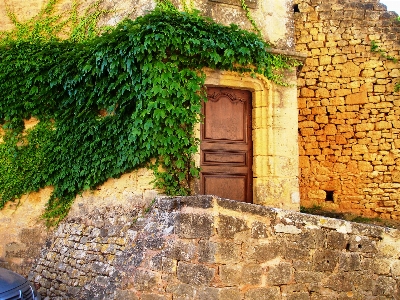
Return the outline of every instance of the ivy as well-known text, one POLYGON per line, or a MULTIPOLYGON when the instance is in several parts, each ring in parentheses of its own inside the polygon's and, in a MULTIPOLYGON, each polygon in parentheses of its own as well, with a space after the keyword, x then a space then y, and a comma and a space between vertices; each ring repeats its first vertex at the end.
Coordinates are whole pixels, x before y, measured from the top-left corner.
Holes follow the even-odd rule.
MULTIPOLYGON (((376 53, 378 53, 382 58, 386 59, 395 63, 398 63, 398 59, 392 56, 387 54, 387 50, 383 49, 378 45, 376 41, 371 41, 371 52, 376 53)), ((394 91, 399 93, 400 89, 400 82, 397 82, 395 85, 394 91)), ((396 20, 400 21, 400 17, 396 20)))
POLYGON ((278 83, 285 83, 279 70, 295 66, 295 62, 286 57, 272 54, 266 51, 268 44, 254 33, 239 29, 236 25, 224 26, 203 17, 195 10, 180 12, 167 1, 161 1, 154 11, 135 20, 126 20, 97 36, 87 33, 88 25, 82 35, 70 34, 70 38, 61 41, 55 33, 46 38, 22 38, 8 34, 0 44, 0 121, 4 127, 3 141, 0 145, 0 207, 26 193, 48 185, 55 186, 44 216, 52 225, 65 216, 75 196, 85 190, 95 188, 110 178, 116 178, 125 173, 141 167, 153 168, 156 177, 155 186, 170 195, 190 193, 189 185, 192 178, 198 176, 199 172, 192 159, 198 149, 199 141, 195 138, 194 125, 201 121, 201 103, 206 100, 204 67, 262 75, 278 83), (23 120, 34 116, 41 122, 32 129, 24 132, 23 120))
POLYGON ((249 20, 252 25, 254 30, 256 31, 259 36, 261 36, 261 31, 257 25, 255 21, 251 15, 250 11, 246 3, 245 4, 245 0, 240 0, 241 5, 243 10, 245 11, 247 19, 249 20))

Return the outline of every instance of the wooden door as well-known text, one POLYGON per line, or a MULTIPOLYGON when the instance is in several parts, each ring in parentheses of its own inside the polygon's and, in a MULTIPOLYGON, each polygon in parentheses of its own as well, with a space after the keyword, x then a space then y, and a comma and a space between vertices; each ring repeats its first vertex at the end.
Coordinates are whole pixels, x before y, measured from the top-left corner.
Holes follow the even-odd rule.
POLYGON ((200 190, 202 194, 208 194, 239 201, 252 202, 253 193, 252 188, 252 139, 251 135, 252 129, 251 115, 252 111, 251 106, 251 91, 213 87, 208 87, 207 90, 208 101, 203 104, 203 109, 204 121, 201 127, 201 157, 200 190))

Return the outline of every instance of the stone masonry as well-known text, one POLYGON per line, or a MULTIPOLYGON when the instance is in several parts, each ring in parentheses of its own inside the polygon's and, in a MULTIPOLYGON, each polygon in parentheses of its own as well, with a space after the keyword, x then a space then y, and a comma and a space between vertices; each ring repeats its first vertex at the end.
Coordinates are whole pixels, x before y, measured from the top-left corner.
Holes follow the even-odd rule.
MULTIPOLYGON (((255 78, 231 72, 205 70, 207 74, 206 84, 250 90, 252 94, 253 107, 252 111, 253 129, 253 196, 254 203, 288 209, 298 210, 300 206, 298 171, 297 120, 297 90, 295 86, 296 77, 295 71, 291 70, 285 79, 293 85, 283 87, 269 82, 263 78, 255 78)), ((0 212, 0 241, 8 241, 0 244, 0 265, 27 275, 36 253, 31 249, 40 249, 47 236, 47 230, 43 221, 40 217, 43 213, 51 193, 51 187, 32 193, 27 194, 13 203, 9 203, 0 212)), ((110 203, 117 202, 121 205, 131 205, 137 207, 143 207, 161 191, 154 189, 152 182, 154 178, 153 173, 146 169, 140 169, 116 178, 111 178, 105 183, 92 191, 87 191, 76 197, 72 210, 82 204, 96 206, 100 209, 110 203)), ((294 55, 294 32, 292 8, 292 0, 250 0, 245 2, 250 6, 251 15, 262 32, 262 36, 278 49, 285 50, 285 55, 294 55)), ((78 14, 82 14, 90 7, 96 7, 95 3, 100 4, 99 8, 108 12, 99 20, 99 25, 115 25, 125 18, 134 19, 153 10, 157 1, 153 0, 57 0, 54 13, 65 18, 71 14, 74 3, 78 4, 78 14)), ((218 1, 202 0, 171 0, 182 11, 184 6, 196 8, 204 15, 226 25, 235 24, 244 29, 252 29, 252 25, 241 5, 239 0, 218 1)), ((0 0, 0 31, 13 29, 15 25, 9 17, 9 12, 14 13, 18 22, 24 22, 39 14, 50 0, 0 0)), ((34 127, 39 120, 33 118, 25 121, 25 129, 34 127)), ((200 149, 195 161, 200 165, 200 149)), ((0 143, 4 133, 0 128, 0 143)), ((196 193, 196 182, 192 191, 196 193)))
POLYGON ((117 205, 94 210, 89 213, 82 206, 82 212, 63 221, 47 243, 30 274, 30 279, 40 286, 40 291, 44 299, 141 299, 145 300, 178 299, 281 300, 362 299, 400 299, 400 231, 385 228, 359 224, 221 199, 210 196, 175 198, 160 198, 147 210, 117 205))
POLYGON ((394 86, 398 79, 400 64, 388 61, 376 53, 371 53, 371 42, 374 41, 390 55, 399 58, 400 42, 400 22, 395 20, 397 14, 387 11, 385 6, 376 0, 350 1, 336 0, 294 0, 296 40, 296 50, 309 55, 298 79, 300 181, 301 202, 303 206, 321 205, 342 211, 349 211, 369 216, 400 219, 400 106, 399 93, 394 93, 394 86))

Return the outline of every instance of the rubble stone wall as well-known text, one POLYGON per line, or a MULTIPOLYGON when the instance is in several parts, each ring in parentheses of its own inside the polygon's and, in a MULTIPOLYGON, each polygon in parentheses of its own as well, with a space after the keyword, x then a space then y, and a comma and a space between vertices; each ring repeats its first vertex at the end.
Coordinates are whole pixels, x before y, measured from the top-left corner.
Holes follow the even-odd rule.
POLYGON ((378 53, 371 53, 371 44, 374 40, 388 55, 399 58, 400 42, 400 22, 395 20, 397 15, 387 11, 386 7, 377 0, 353 1, 331 0, 295 0, 294 4, 296 47, 297 51, 308 53, 308 58, 298 78, 299 138, 300 166, 300 184, 301 202, 303 206, 319 205, 342 211, 350 211, 369 216, 400 219, 400 93, 394 93, 394 86, 400 74, 400 64, 383 59, 378 53))
POLYGON ((149 209, 143 210, 130 206, 117 205, 100 208, 89 208, 83 205, 63 221, 43 249, 30 274, 30 279, 41 286, 39 290, 45 299, 137 299, 149 300, 170 299, 268 300, 279 299, 285 300, 358 299, 400 299, 400 232, 396 230, 270 208, 206 196, 176 198, 158 198, 149 209))

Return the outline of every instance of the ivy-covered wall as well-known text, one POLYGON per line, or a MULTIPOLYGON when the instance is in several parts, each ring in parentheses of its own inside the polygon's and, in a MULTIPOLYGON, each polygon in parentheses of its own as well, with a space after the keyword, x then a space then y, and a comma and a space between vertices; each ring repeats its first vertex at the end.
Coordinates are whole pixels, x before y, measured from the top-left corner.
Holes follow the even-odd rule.
MULTIPOLYGON (((293 69, 280 77, 273 71, 291 64, 284 56, 276 56, 264 51, 265 44, 256 35, 243 32, 236 26, 224 27, 202 19, 196 14, 188 14, 197 7, 201 13, 225 24, 236 23, 241 27, 260 32, 262 36, 279 48, 291 49, 293 45, 290 1, 257 1, 256 8, 247 8, 239 3, 229 4, 211 1, 184 1, 174 4, 187 13, 172 13, 170 21, 177 17, 176 28, 181 31, 172 34, 170 40, 180 39, 176 47, 185 46, 186 56, 176 62, 192 65, 198 71, 186 70, 175 91, 187 93, 175 98, 174 110, 166 115, 162 109, 168 109, 169 101, 150 107, 151 115, 144 113, 133 116, 122 125, 115 116, 122 111, 130 113, 134 102, 125 101, 122 94, 136 95, 154 93, 168 98, 176 78, 171 77, 167 84, 157 83, 163 76, 154 76, 138 87, 133 82, 126 84, 126 78, 136 80, 131 75, 157 69, 167 71, 175 70, 173 64, 164 65, 166 57, 172 58, 170 49, 156 43, 158 26, 167 19, 168 14, 147 16, 136 23, 127 21, 108 36, 85 44, 79 44, 82 34, 91 33, 91 18, 98 18, 98 25, 114 25, 126 17, 134 19, 153 10, 156 4, 152 2, 100 1, 86 1, 74 11, 74 2, 55 2, 55 12, 73 12, 84 26, 84 32, 78 31, 70 42, 50 44, 46 42, 35 48, 24 42, 9 47, 16 54, 25 53, 19 49, 29 49, 27 64, 13 65, 13 59, 3 64, 15 77, 14 84, 18 85, 20 73, 42 67, 29 61, 33 53, 43 53, 38 60, 49 66, 61 58, 54 68, 47 69, 44 76, 33 75, 33 85, 23 97, 28 100, 23 106, 16 100, 27 86, 4 93, 10 100, 4 107, 14 107, 0 117, 8 130, 19 128, 18 118, 25 117, 25 129, 16 136, 7 136, 8 141, 17 141, 14 151, 18 157, 20 146, 31 145, 30 150, 53 163, 54 168, 38 181, 24 181, 35 185, 34 189, 50 182, 54 187, 51 203, 46 206, 46 219, 53 221, 67 212, 76 191, 83 192, 78 203, 128 201, 144 207, 158 192, 151 183, 154 178, 146 167, 135 171, 125 166, 135 160, 135 169, 148 162, 149 158, 162 154, 163 163, 152 167, 162 184, 158 191, 172 193, 189 192, 189 180, 183 172, 158 172, 166 168, 173 170, 189 170, 191 176, 196 177, 196 165, 186 165, 198 150, 195 142, 196 134, 190 127, 178 126, 178 133, 165 133, 165 117, 177 116, 181 113, 188 123, 198 122, 199 102, 202 96, 201 87, 203 83, 251 90, 253 94, 254 184, 255 202, 259 204, 298 209, 297 151, 296 136, 297 129, 296 90, 294 86, 280 86, 274 82, 295 83, 293 69), (139 34, 151 44, 145 51, 146 41, 139 43, 144 61, 124 65, 127 55, 115 60, 115 53, 122 49, 126 32, 139 28, 145 24, 148 31, 139 34), (42 132, 52 135, 55 131, 60 142, 52 148, 59 154, 41 153, 37 151, 46 139, 42 132), (57 82, 48 78, 66 69, 74 73, 75 68, 82 71, 77 77, 65 78, 57 82), (143 126, 146 137, 138 134, 133 127, 129 130, 131 137, 123 135, 123 127, 129 123, 143 126), (80 140, 74 137, 68 141, 63 138, 70 135, 75 126, 81 126, 80 134, 85 133, 80 140), (171 161, 165 158, 168 151, 175 151, 177 146, 184 155, 171 161), (65 92, 70 94, 61 105, 44 96, 47 88, 55 99, 62 99, 65 92), (80 60, 76 62, 61 59, 71 48, 80 60), (97 127, 115 129, 110 140, 97 131, 97 127), (132 143, 129 155, 113 148, 116 144, 124 148, 124 143, 132 143), (79 99, 72 104, 77 107, 69 111, 68 99, 79 99), (185 109, 179 110, 183 98, 190 102, 185 109), (100 155, 94 154, 101 146, 108 150, 100 155), (89 7, 89 18, 79 19, 89 7), (85 88, 76 94, 77 89, 71 87, 81 85, 85 88), (223 71, 209 72, 199 66, 223 71), (89 54, 85 51, 96 44, 96 48, 89 54), (203 35, 202 30, 211 30, 215 32, 203 35), (210 39, 210 34, 216 34, 219 40, 210 39), (121 74, 128 70, 129 76, 121 78, 121 74), (51 114, 61 107, 62 114, 51 114), (29 104, 31 97, 40 102, 29 104), (84 123, 89 120, 92 125, 86 128, 84 123), (112 170, 103 176, 102 169, 112 170), (28 124, 34 130, 27 134, 28 124), (93 138, 94 145, 85 143, 93 138), (178 28, 188 22, 184 30, 178 28), (130 74, 129 67, 137 68, 130 74), (118 99, 114 104, 109 99, 118 99), (74 49, 76 41, 80 47, 74 49), (163 124, 158 126, 161 117, 163 124), (281 140, 282 135, 289 138, 281 140)), ((23 234, 26 227, 45 233, 43 222, 38 218, 24 222, 20 214, 30 208, 38 217, 43 213, 50 189, 42 194, 27 194, 13 202, 6 203, 0 215, 7 222, 19 225, 0 232, 0 236, 10 242, 0 247, 1 264, 9 268, 25 270, 31 261, 30 251, 33 241, 23 234), (41 199, 37 205, 33 205, 35 199, 41 199)), ((15 1, 9 8, 18 21, 27 20, 30 16, 24 2, 15 1)), ((36 164, 34 170, 24 163, 19 167, 35 176, 36 164)), ((4 22, 1 29, 11 29, 10 22, 4 22)), ((11 182, 21 180, 14 172, 11 182)), ((43 8, 38 1, 36 9, 43 8)), ((26 162, 31 161, 27 151, 26 162)), ((178 65, 177 72, 184 66, 178 65)), ((142 54, 136 53, 135 59, 142 54)))

